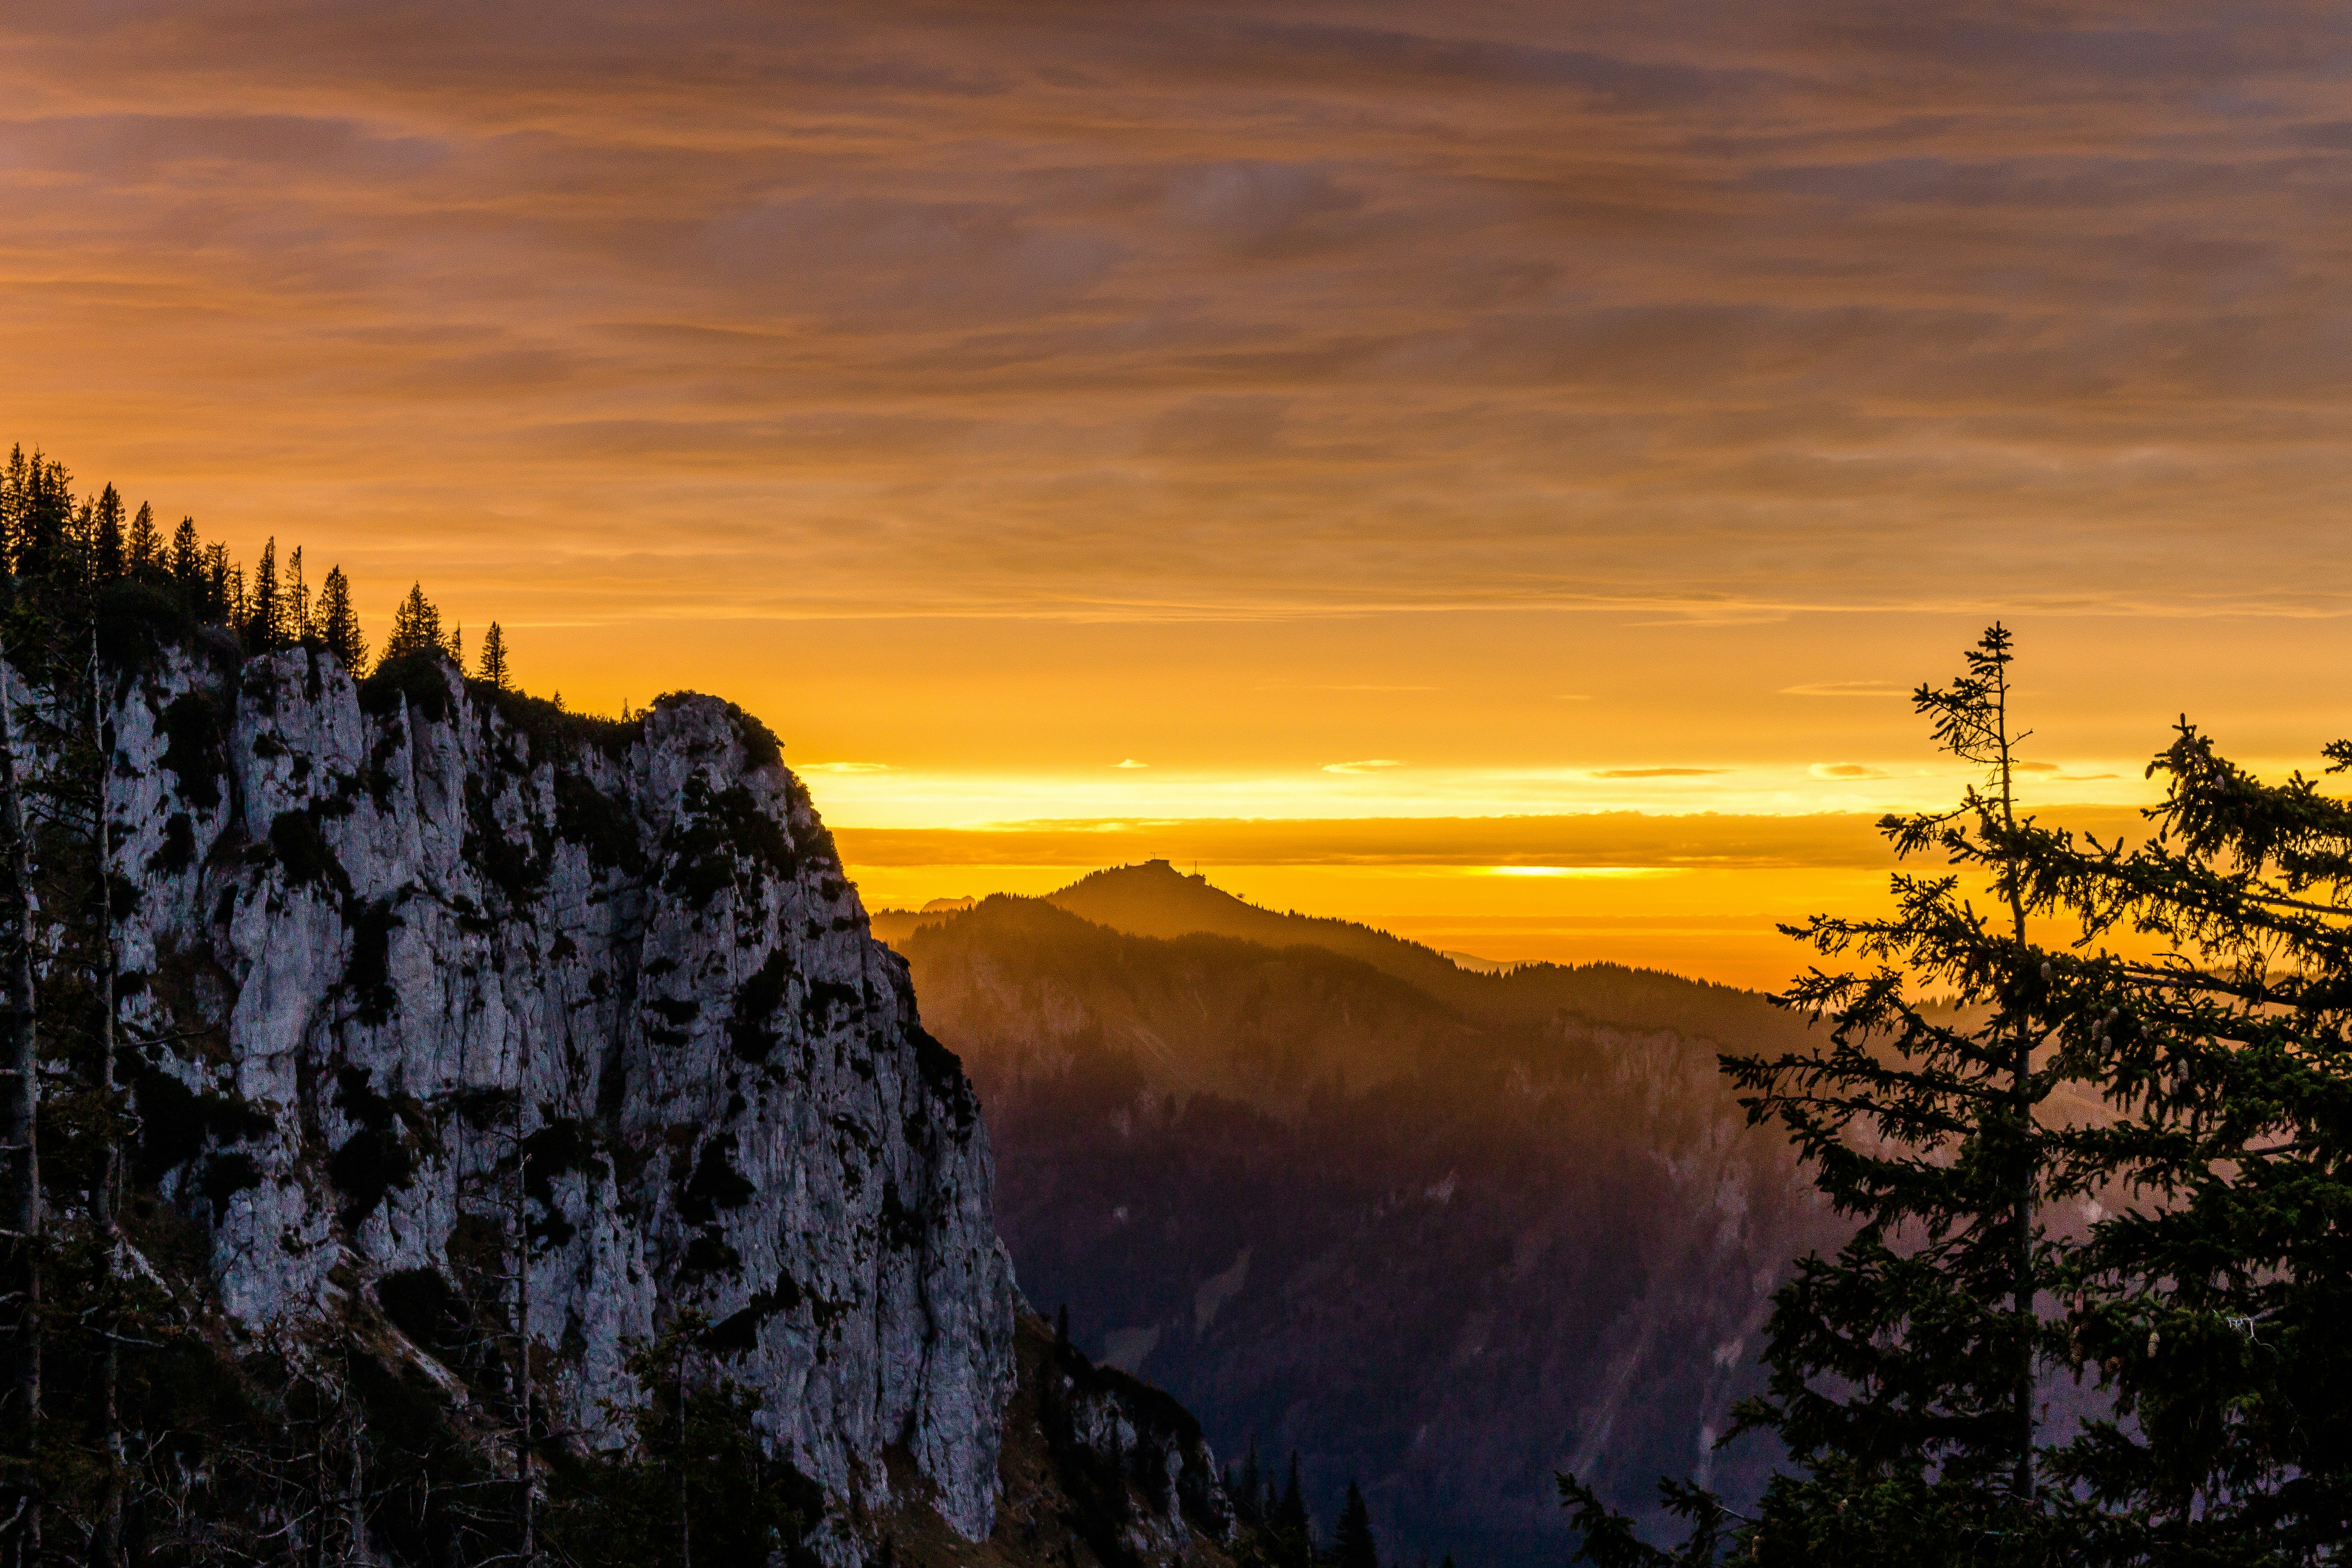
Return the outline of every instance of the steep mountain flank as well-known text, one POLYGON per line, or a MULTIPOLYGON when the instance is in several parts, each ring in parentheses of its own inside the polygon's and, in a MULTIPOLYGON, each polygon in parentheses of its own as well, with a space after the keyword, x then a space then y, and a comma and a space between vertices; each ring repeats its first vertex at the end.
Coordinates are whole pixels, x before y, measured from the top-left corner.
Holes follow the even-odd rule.
POLYGON ((1836 1234, 1779 1141, 1748 1130, 1716 1069, 1718 1048, 1776 1046, 1801 1026, 1751 994, 1615 968, 1469 974, 1429 951, 1339 922, 1294 921, 1153 866, 1102 875, 1049 900, 995 899, 899 932, 930 1026, 969 1065, 995 1138, 998 1223, 1033 1298, 1049 1310, 1066 1303, 1076 1342, 1166 1387, 1201 1415, 1221 1452, 1255 1444, 1272 1467, 1295 1448, 1327 1529, 1347 1480, 1361 1482, 1383 1542, 1470 1564, 1555 1562, 1569 1542, 1549 1474, 1563 1465, 1600 1477, 1621 1507, 1644 1508, 1657 1473, 1704 1472, 1735 1494, 1757 1485, 1773 1456, 1752 1444, 1712 1454, 1733 1400, 1752 1387, 1766 1299, 1795 1255, 1836 1234), (1058 906, 1086 903, 1163 936, 1127 935, 1058 906), (1258 939, 1180 931, 1201 919, 1258 939))
POLYGON ((905 962, 874 941, 828 836, 764 727, 715 699, 672 697, 627 724, 585 721, 460 679, 446 662, 354 683, 335 658, 302 648, 247 659, 219 639, 153 657, 115 683, 107 784, 121 913, 114 929, 142 1131, 132 1245, 230 1368, 327 1365, 358 1402, 342 1419, 407 1480, 362 1504, 357 1457, 343 1509, 384 1562, 480 1561, 488 1469, 512 1443, 515 1313, 528 1351, 534 1469, 615 1443, 644 1397, 629 1354, 672 1325, 702 1323, 680 1354, 746 1392, 761 1446, 818 1500, 804 1551, 846 1564, 894 1540, 1001 1541, 1007 1506, 1031 1529, 997 1561, 1043 1561, 1039 1520, 1080 1542, 1070 1562, 1214 1561, 1221 1495, 1192 1483, 1214 1465, 1140 1385, 1093 1390, 1080 1428, 1038 1433, 1035 1391, 1055 1380, 1016 1364, 1017 1289, 993 1225, 990 1140, 958 1059, 922 1030, 905 962), (1145 1480, 1073 1506, 1058 1479, 1108 1468, 1145 1480), (1004 1497, 1007 1455, 1021 1455, 1027 1492, 1004 1497), (460 1454, 465 1486, 430 1466, 460 1454))

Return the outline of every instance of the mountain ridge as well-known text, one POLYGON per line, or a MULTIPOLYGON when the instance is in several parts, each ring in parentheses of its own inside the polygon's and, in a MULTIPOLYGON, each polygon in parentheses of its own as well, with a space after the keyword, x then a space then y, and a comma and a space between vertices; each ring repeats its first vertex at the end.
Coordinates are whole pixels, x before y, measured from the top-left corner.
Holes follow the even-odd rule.
POLYGON ((1806 1026, 1755 994, 1604 965, 1480 975, 1383 933, 1256 910, 1163 865, 1111 869, 1045 900, 996 896, 940 918, 876 922, 907 954, 929 1026, 967 1063, 995 1140, 998 1226, 1034 1298, 1068 1307, 1074 1340, 1168 1388, 1201 1415, 1221 1452, 1299 1450, 1311 1500, 1327 1519, 1347 1480, 1360 1480, 1384 1543, 1496 1568, 1552 1562, 1570 1542, 1549 1479, 1557 1467, 1596 1476, 1619 1507, 1652 1515, 1654 1474, 1705 1470, 1735 1496, 1754 1489, 1773 1458, 1759 1445, 1715 1456, 1731 1401, 1761 1386, 1753 1358, 1770 1290, 1800 1251, 1836 1233, 1780 1142, 1749 1128, 1716 1065, 1719 1050, 1778 1047, 1806 1026))

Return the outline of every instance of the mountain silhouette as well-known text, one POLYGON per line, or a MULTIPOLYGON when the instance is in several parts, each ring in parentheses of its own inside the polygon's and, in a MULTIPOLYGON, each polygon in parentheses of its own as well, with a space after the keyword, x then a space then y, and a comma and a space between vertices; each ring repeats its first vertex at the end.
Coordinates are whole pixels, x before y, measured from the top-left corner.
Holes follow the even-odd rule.
POLYGON ((1161 861, 1098 872, 1045 900, 993 896, 967 910, 876 917, 875 929, 908 957, 925 1026, 961 1055, 979 1090, 997 1155, 997 1220, 1026 1292, 1048 1313, 1065 1304, 1080 1347, 1164 1387, 1198 1413, 1221 1455, 1297 1453, 1327 1532, 1348 1480, 1360 1480, 1383 1543, 1472 1565, 1556 1563, 1569 1540, 1550 1476, 1564 1466, 1595 1476, 1622 1508, 1647 1510, 1657 1473, 1701 1473, 1737 1495, 1756 1488, 1774 1457, 1760 1440, 1714 1452, 1732 1400, 1761 1385, 1755 1362, 1768 1297, 1797 1255, 1837 1234, 1779 1138, 1749 1128, 1717 1071, 1717 1052, 1788 1047, 1806 1027, 1755 994, 1623 966, 1528 964, 1486 974, 1364 925, 1260 910, 1161 861))

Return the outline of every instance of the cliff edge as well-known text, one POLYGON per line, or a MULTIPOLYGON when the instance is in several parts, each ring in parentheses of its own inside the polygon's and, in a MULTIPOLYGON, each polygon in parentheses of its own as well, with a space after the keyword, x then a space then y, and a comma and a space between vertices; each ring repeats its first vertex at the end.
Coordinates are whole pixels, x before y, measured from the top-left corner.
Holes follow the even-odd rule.
POLYGON ((691 1308, 724 1374, 757 1396, 761 1441, 824 1489, 826 1558, 858 1555, 855 1521, 898 1507, 909 1487, 959 1536, 984 1540, 996 1521, 1001 1423, 1014 1384, 1015 1282, 992 1226, 988 1136, 958 1060, 921 1030, 904 962, 877 942, 812 804, 763 726, 712 698, 670 697, 627 724, 582 721, 462 681, 448 665, 362 687, 331 658, 299 649, 257 658, 171 650, 116 688, 110 783, 124 1023, 155 1047, 137 1089, 153 1190, 200 1231, 222 1329, 238 1350, 308 1354, 341 1334, 370 1341, 460 1409, 483 1399, 439 1334, 483 1293, 523 1301, 538 1424, 593 1446, 630 1394, 627 1352, 691 1308))

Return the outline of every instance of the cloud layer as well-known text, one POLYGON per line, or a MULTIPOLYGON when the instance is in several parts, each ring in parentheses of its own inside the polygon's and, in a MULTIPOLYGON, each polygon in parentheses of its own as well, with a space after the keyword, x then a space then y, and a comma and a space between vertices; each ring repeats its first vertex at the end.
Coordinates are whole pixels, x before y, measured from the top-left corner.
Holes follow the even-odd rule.
POLYGON ((2340 89, 2352 45, 2336 10, 2315 5, 743 5, 320 7, 250 4, 24 8, 0 26, 4 415, 13 430, 239 530, 305 532, 386 580, 421 560, 509 605, 509 619, 908 613, 1186 621, 1521 605, 1622 607, 1717 625, 1817 608, 1997 606, 2168 616, 2344 610, 2352 402, 2352 128, 2340 89))

